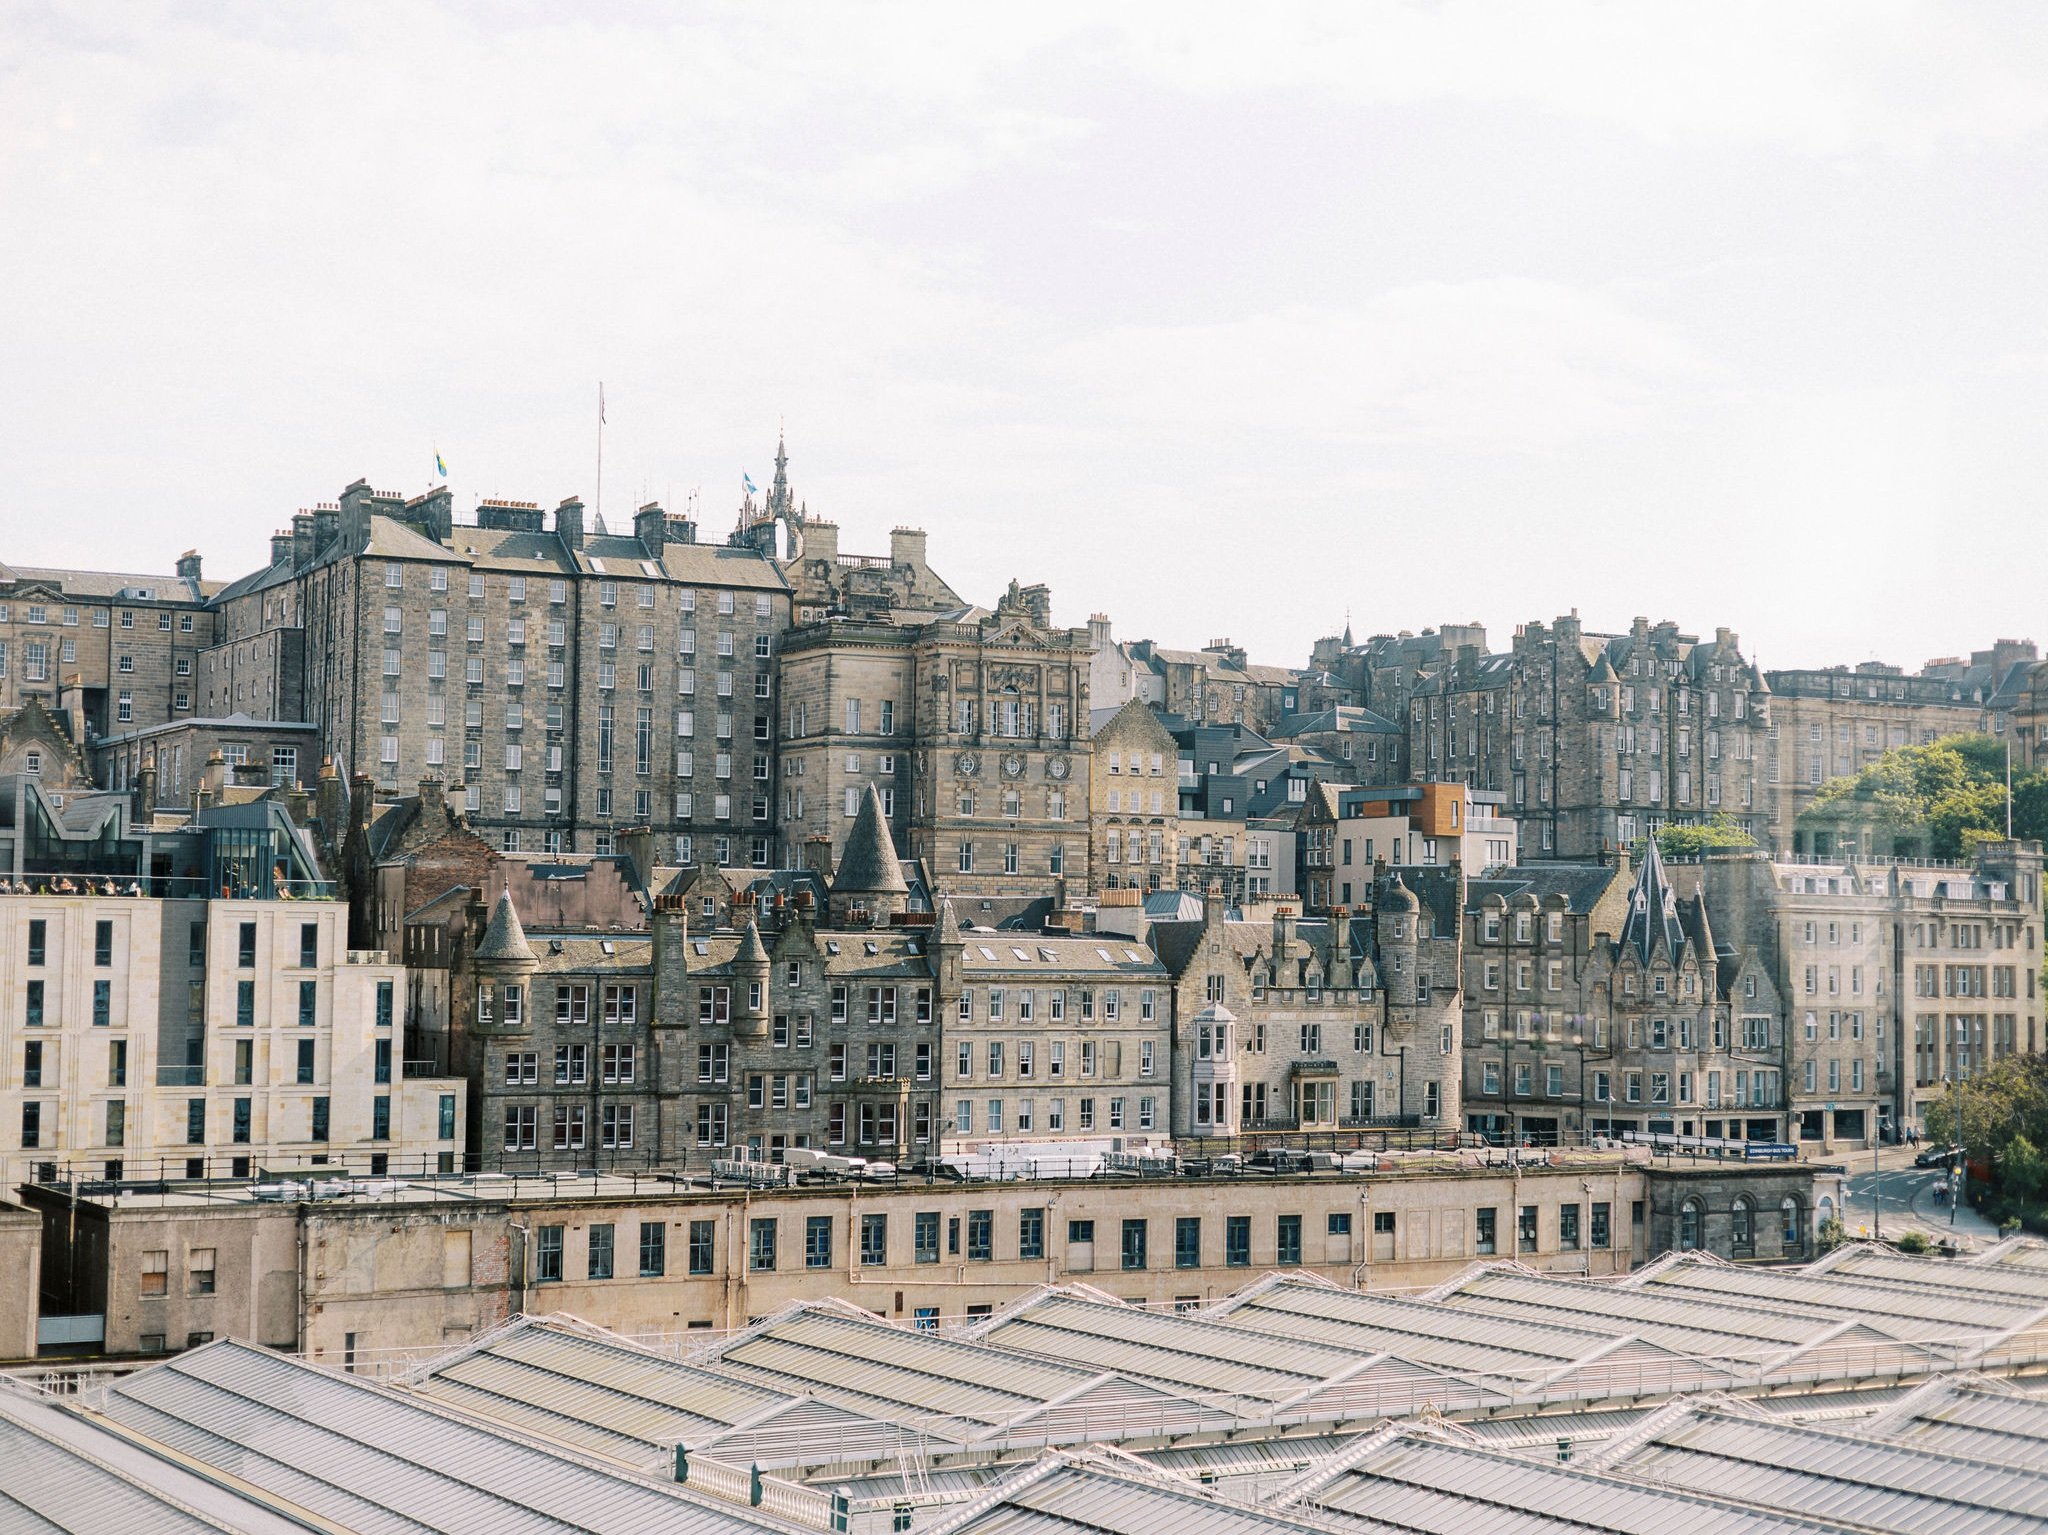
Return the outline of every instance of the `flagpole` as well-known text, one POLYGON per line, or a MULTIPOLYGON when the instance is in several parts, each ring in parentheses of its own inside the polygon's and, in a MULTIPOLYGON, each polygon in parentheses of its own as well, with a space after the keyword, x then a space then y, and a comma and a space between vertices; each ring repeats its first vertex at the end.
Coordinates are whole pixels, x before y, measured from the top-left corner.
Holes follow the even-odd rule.
POLYGON ((603 386, 600 380, 599 389, 599 415, 597 431, 597 460, 594 517, 601 520, 602 492, 602 451, 605 416, 603 386))

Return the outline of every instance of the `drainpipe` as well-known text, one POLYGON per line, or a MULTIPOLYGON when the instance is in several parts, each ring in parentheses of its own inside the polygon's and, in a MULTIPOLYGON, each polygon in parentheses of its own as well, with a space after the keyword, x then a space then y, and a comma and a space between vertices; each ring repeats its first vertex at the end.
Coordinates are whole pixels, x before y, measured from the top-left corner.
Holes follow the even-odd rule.
MULTIPOLYGON (((508 1222, 508 1230, 519 1233, 517 1273, 517 1287, 518 1303, 512 1314, 524 1314, 528 1285, 528 1257, 530 1233, 528 1227, 516 1222, 508 1222)), ((508 1274, 508 1298, 513 1286, 512 1276, 508 1274)))
POLYGON ((303 1354, 307 1351, 308 1304, 307 1299, 308 1257, 308 1236, 306 1226, 307 1204, 298 1202, 296 1209, 297 1285, 296 1310, 296 1351, 303 1354))

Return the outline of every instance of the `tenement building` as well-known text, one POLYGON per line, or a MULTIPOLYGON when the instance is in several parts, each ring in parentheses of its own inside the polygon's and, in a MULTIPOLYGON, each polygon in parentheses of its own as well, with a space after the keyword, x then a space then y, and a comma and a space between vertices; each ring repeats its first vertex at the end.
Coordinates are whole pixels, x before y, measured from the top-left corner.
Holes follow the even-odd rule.
POLYGON ((1303 921, 1287 906, 1276 907, 1270 924, 1230 921, 1219 891, 1206 896, 1201 921, 1165 921, 1152 925, 1153 944, 1174 979, 1173 1133, 1179 1137, 1230 1138, 1257 1132, 1457 1127, 1461 1110, 1458 1052, 1462 870, 1454 868, 1391 874, 1376 882, 1358 917, 1340 907, 1325 921, 1303 921))
POLYGON ((1814 852, 1798 822, 1829 778, 1855 775, 1888 751, 1958 733, 2014 734, 2016 765, 2027 765, 2026 741, 2015 728, 2026 707, 2031 676, 2039 661, 2033 642, 2001 639, 1990 648, 1963 658, 1932 660, 1916 674, 1875 661, 1846 666, 1775 671, 1765 674, 1774 699, 1780 791, 1770 837, 1759 841, 1781 852, 1814 852))
POLYGON ((217 601, 220 641, 202 662, 217 710, 288 713, 296 697, 320 733, 313 748, 389 795, 431 776, 446 781, 470 823, 501 848, 609 852, 625 826, 650 826, 677 862, 713 861, 767 867, 777 859, 771 798, 775 744, 774 643, 789 621, 789 590, 772 559, 753 548, 699 544, 695 524, 649 504, 634 515, 630 536, 587 527, 583 504, 566 500, 550 519, 532 504, 484 501, 470 524, 456 525, 445 488, 408 500, 354 483, 335 506, 301 514, 273 544, 273 565, 224 590, 217 601))
MULTIPOLYGON (((872 791, 822 914, 805 884, 791 900, 760 908, 750 888, 693 921, 693 889, 658 896, 645 929, 566 929, 528 936, 509 890, 498 897, 486 922, 481 901, 467 905, 463 926, 444 944, 409 942, 448 971, 450 1057, 472 1085, 475 1162, 496 1170, 703 1166, 732 1156, 779 1162, 790 1148, 815 1148, 891 1162, 936 1150, 940 1033, 929 915, 908 913, 906 883, 872 791)), ((444 932, 445 916, 429 910, 420 926, 444 932)))
POLYGON ((1010 1146, 1037 1147, 1056 1157, 1062 1148, 1084 1141, 1163 1144, 1170 1139, 1172 1000, 1170 976, 1149 947, 1113 933, 1084 936, 960 929, 950 901, 942 904, 936 946, 941 997, 946 1004, 943 1043, 947 1150, 1010 1146))
POLYGON ((1521 848, 1534 857, 1586 857, 1631 844, 1665 824, 1726 817, 1761 839, 1767 834, 1773 801, 1767 748, 1771 721, 1768 688, 1729 630, 1719 629, 1711 644, 1639 617, 1627 635, 1590 635, 1575 615, 1520 627, 1508 655, 1461 657, 1418 682, 1407 703, 1410 769, 1418 779, 1451 779, 1506 793, 1508 813, 1522 823, 1521 848))
POLYGON ((1781 1142, 1785 1131, 1785 1037, 1778 991, 1760 958, 1718 945, 1704 894, 1679 895, 1652 840, 1631 880, 1625 865, 1534 864, 1497 871, 1469 886, 1465 959, 1467 998, 1463 1036, 1467 1128, 1493 1140, 1547 1145, 1631 1132, 1781 1142))

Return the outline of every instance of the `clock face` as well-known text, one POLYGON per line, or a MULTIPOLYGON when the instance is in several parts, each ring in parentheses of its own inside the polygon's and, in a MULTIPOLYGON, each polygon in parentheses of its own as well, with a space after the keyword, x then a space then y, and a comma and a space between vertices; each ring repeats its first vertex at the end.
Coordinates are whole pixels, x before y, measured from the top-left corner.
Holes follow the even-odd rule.
POLYGON ((1063 757, 1055 757, 1048 762, 1047 769, 1049 776, 1056 780, 1064 779, 1068 775, 1069 767, 1067 759, 1063 757))
POLYGON ((963 777, 972 777, 978 772, 979 764, 974 754, 967 752, 963 752, 956 757, 955 762, 956 772, 963 777))
POLYGON ((1002 760, 1002 769, 1005 775, 1012 778, 1019 777, 1024 771, 1026 764, 1026 760, 1022 754, 1013 752, 1006 755, 1002 760))

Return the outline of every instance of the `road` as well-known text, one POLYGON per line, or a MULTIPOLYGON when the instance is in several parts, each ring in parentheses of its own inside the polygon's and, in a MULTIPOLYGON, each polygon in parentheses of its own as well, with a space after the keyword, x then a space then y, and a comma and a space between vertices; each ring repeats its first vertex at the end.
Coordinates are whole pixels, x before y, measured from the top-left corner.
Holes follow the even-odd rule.
MULTIPOLYGON (((1866 1163, 1848 1179, 1848 1209, 1843 1218, 1849 1237, 1860 1238, 1871 1234, 1873 1186, 1876 1192, 1881 1229, 1886 1236, 1894 1238, 1907 1229, 1921 1230, 1937 1241, 1952 1234, 1961 1244, 1976 1245, 1998 1240, 1997 1228, 1966 1205, 1954 1210, 1934 1199, 1934 1185, 1946 1175, 1939 1169, 1916 1169, 1904 1153, 1890 1153, 1874 1175, 1866 1163)), ((1849 1158, 1852 1167, 1863 1158, 1849 1158)))

